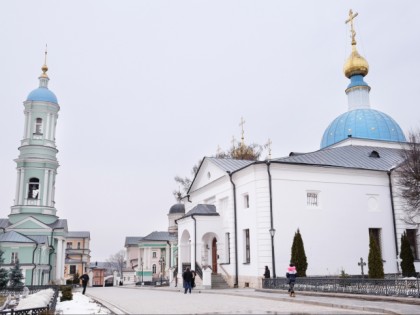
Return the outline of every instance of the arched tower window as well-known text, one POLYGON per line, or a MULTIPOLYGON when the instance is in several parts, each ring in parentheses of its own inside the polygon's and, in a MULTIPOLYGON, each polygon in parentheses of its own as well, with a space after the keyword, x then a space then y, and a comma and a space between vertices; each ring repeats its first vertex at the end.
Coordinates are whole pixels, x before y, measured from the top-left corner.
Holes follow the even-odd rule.
POLYGON ((28 199, 38 199, 39 193, 39 179, 37 178, 30 178, 29 183, 28 195, 28 199))
POLYGON ((153 264, 152 269, 152 273, 155 274, 156 274, 156 264, 153 264))
POLYGON ((35 130, 35 134, 36 134, 42 135, 42 118, 37 118, 36 121, 35 130))

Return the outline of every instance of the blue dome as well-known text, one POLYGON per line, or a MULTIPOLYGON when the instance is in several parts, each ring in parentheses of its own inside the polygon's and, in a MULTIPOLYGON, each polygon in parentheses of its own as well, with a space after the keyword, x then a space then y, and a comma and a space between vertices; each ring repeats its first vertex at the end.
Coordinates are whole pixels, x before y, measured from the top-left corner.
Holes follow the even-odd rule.
POLYGON ((339 116, 331 123, 325 131, 321 143, 321 148, 326 147, 345 139, 350 135, 356 138, 402 142, 407 141, 399 125, 389 116, 379 111, 371 109, 354 109, 339 116))
POLYGON ((43 101, 52 102, 58 104, 57 98, 54 93, 47 88, 45 87, 39 87, 31 92, 28 96, 27 99, 27 101, 43 101))

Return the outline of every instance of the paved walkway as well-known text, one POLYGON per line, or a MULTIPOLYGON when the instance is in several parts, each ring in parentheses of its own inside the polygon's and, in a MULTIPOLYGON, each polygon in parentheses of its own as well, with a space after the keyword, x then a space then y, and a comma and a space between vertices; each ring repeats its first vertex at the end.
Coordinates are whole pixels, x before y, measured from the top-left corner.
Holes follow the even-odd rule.
POLYGON ((297 292, 296 298, 290 298, 285 291, 271 290, 237 289, 215 290, 201 290, 195 289, 192 294, 184 294, 177 288, 170 288, 166 287, 158 288, 127 286, 121 287, 103 287, 88 288, 87 295, 108 307, 114 314, 297 314, 416 314, 420 314, 420 299, 412 298, 400 298, 360 296, 336 294, 320 294, 305 292, 297 292))

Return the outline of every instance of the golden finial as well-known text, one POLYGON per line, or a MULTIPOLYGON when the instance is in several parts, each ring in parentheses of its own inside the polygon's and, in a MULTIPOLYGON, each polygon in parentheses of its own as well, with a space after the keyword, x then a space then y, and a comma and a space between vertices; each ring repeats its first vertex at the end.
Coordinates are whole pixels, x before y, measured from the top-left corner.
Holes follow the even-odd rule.
POLYGON ((41 75, 41 77, 45 77, 48 78, 48 75, 45 73, 48 71, 47 62, 47 43, 46 46, 45 51, 44 64, 41 69, 44 72, 41 75))
POLYGON ((353 21, 356 16, 358 16, 358 14, 357 12, 353 14, 353 12, 350 8, 349 13, 349 18, 345 21, 345 25, 346 24, 350 22, 351 27, 351 31, 352 45, 356 45, 356 41, 355 39, 356 33, 354 29, 354 26, 353 21))
POLYGON ((353 13, 351 9, 349 12, 349 18, 345 21, 345 25, 346 24, 350 23, 351 31, 351 35, 352 41, 351 43, 352 47, 352 51, 343 68, 345 76, 348 78, 352 77, 354 75, 359 75, 366 76, 369 70, 369 66, 365 58, 362 57, 358 52, 356 48, 356 44, 357 44, 355 39, 356 33, 354 29, 354 25, 353 21, 356 16, 358 16, 358 13, 353 13))
POLYGON ((243 117, 241 117, 241 121, 239 125, 240 127, 241 125, 242 132, 241 141, 241 145, 244 145, 244 129, 245 119, 244 121, 243 117))
POLYGON ((268 154, 269 152, 268 157, 268 158, 270 161, 272 157, 271 156, 271 148, 272 142, 270 138, 269 138, 267 143, 266 145, 268 149, 268 154))

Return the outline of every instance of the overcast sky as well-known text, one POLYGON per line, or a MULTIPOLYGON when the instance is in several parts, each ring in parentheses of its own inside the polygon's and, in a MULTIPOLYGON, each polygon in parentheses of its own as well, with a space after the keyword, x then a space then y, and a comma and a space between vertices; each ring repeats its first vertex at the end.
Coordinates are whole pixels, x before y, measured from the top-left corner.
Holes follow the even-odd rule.
POLYGON ((59 218, 68 219, 69 231, 91 231, 92 261, 103 261, 124 247, 125 236, 144 236, 153 231, 167 231, 167 212, 175 202, 172 191, 178 188, 174 175, 189 176, 192 167, 201 157, 215 155, 218 146, 227 150, 233 137, 241 138, 240 119, 245 118, 245 142, 263 144, 272 139, 272 157, 286 156, 292 151, 305 152, 317 150, 324 131, 332 120, 347 110, 347 99, 344 91, 349 82, 342 72, 343 65, 351 51, 349 26, 344 24, 350 8, 359 14, 355 22, 359 52, 369 61, 370 71, 365 80, 371 87, 371 107, 392 116, 405 132, 420 127, 420 1, 263 1, 174 1, 104 1, 1 1, 0 6, 0 59, 2 71, 0 86, 3 132, 0 138, 0 217, 7 218, 15 195, 16 174, 15 163, 24 126, 23 103, 30 91, 38 87, 46 43, 48 47, 49 88, 56 94, 60 107, 56 139, 60 166, 56 180, 56 207, 59 218))

